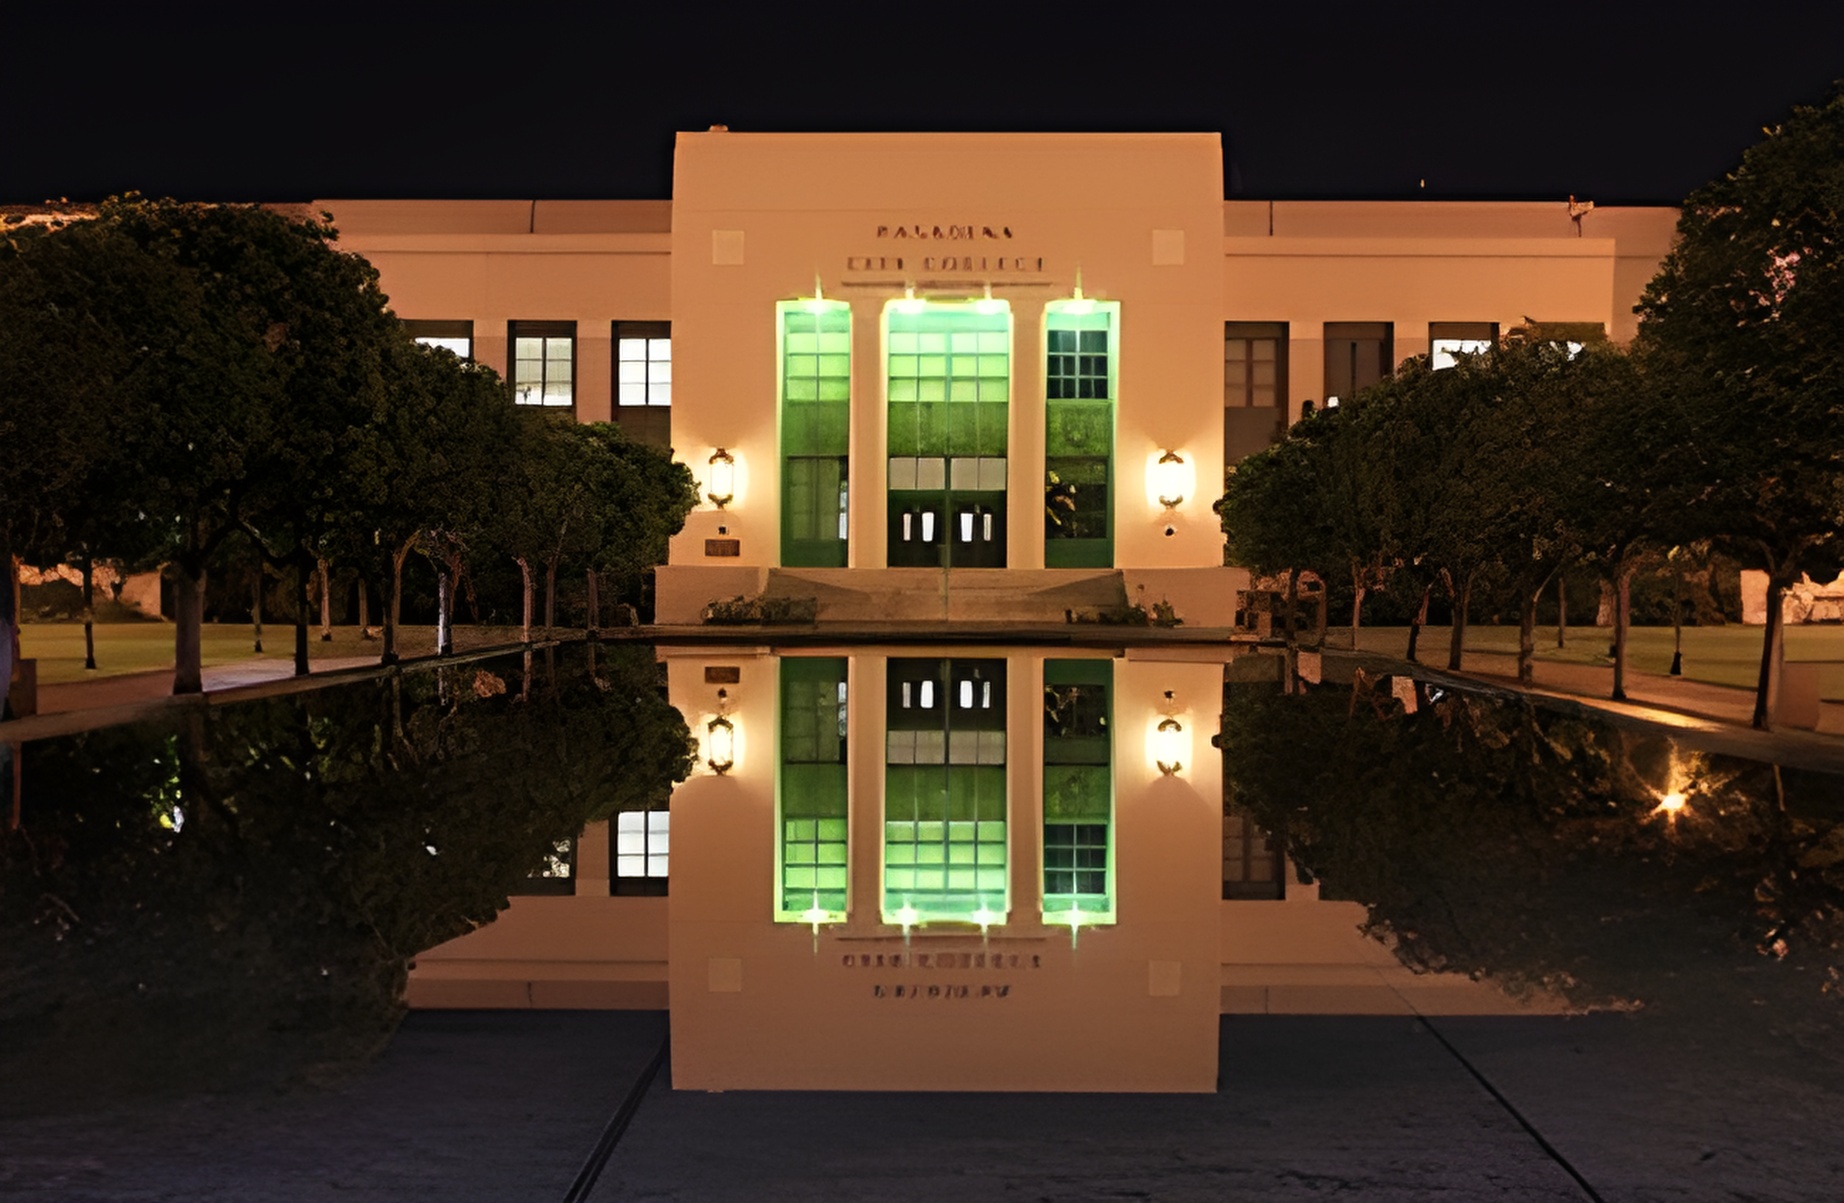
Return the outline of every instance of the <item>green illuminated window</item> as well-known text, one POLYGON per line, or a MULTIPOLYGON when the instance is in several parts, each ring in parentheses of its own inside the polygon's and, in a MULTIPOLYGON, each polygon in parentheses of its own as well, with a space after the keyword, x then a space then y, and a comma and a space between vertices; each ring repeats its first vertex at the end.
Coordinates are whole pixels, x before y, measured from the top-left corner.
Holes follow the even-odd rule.
POLYGON ((1081 923, 1111 922, 1114 918, 1112 815, 1112 773, 1111 660, 1046 660, 1044 668, 1044 856, 1043 909, 1047 922, 1072 922, 1079 911, 1081 923))
POLYGON ((842 658, 787 657, 780 660, 779 869, 777 920, 805 920, 815 908, 833 921, 845 918, 848 891, 847 662, 842 658))
POLYGON ((782 474, 782 563, 787 566, 842 567, 847 563, 847 505, 851 368, 851 316, 849 306, 841 302, 799 301, 779 304, 782 474))
POLYGON ((886 378, 888 402, 889 560, 890 566, 939 567, 1003 567, 1005 563, 1006 486, 1010 380, 1010 313, 1002 301, 958 303, 895 302, 887 309, 886 378))
POLYGON ((999 922, 1007 909, 1005 666, 1004 660, 892 660, 888 662, 883 916, 886 922, 999 922))
POLYGON ((1112 488, 1118 304, 1087 301, 1053 302, 1046 314, 1046 412, 1045 515, 1046 565, 1050 567, 1107 567, 1113 563, 1112 488))

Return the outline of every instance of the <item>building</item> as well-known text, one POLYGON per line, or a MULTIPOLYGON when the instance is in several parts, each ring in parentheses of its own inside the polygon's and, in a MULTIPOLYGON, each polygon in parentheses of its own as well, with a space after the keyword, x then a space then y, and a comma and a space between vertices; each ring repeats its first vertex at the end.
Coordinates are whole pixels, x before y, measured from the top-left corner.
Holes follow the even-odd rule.
POLYGON ((416 332, 505 372, 518 403, 569 411, 671 446, 706 493, 657 578, 659 621, 691 627, 725 598, 810 607, 818 622, 795 648, 743 627, 734 642, 663 644, 672 698, 705 740, 705 763, 661 815, 626 815, 578 840, 570 894, 520 898, 497 923, 423 955, 410 980, 413 1006, 666 1007, 672 1012, 675 1085, 687 1087, 1213 1090, 1223 1011, 1501 1009, 1512 1004, 1479 984, 1413 977, 1356 934, 1357 908, 1319 900, 1224 802, 1212 748, 1241 573, 1223 566, 1213 502, 1226 465, 1269 442, 1310 403, 1331 404, 1418 354, 1462 355, 1525 319, 1597 325, 1621 341, 1633 334, 1632 306, 1669 245, 1676 212, 1563 204, 1224 202, 1219 139, 1203 135, 747 135, 717 131, 680 136, 672 202, 327 202, 347 248, 367 255, 416 332), (1137 604, 1217 636, 1070 642, 1071 622, 1137 604))

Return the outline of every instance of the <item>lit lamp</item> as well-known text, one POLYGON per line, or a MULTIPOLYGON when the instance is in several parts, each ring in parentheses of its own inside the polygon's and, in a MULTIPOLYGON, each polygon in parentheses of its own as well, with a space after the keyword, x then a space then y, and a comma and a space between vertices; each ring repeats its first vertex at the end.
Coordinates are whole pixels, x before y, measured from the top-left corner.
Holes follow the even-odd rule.
POLYGON ((735 458, 725 449, 719 446, 709 460, 708 497, 721 510, 734 499, 735 485, 735 458))
POLYGON ((720 715, 707 723, 707 763, 717 775, 725 775, 734 765, 734 724, 729 718, 720 715))
POLYGON ((1167 449, 1153 463, 1152 481, 1158 503, 1168 509, 1177 508, 1194 489, 1195 479, 1194 469, 1178 452, 1167 449))
MULTIPOLYGON (((1179 719, 1168 713, 1160 718, 1151 734, 1151 740, 1154 764, 1164 776, 1174 776, 1182 771, 1190 750, 1190 737, 1179 719)), ((1169 708, 1173 698, 1172 691, 1166 691, 1165 698, 1169 708)))
POLYGON ((718 694, 719 712, 706 724, 707 736, 705 745, 706 761, 712 771, 718 775, 724 775, 734 767, 736 760, 736 749, 737 735, 735 724, 724 712, 727 706, 727 692, 720 688, 718 694))

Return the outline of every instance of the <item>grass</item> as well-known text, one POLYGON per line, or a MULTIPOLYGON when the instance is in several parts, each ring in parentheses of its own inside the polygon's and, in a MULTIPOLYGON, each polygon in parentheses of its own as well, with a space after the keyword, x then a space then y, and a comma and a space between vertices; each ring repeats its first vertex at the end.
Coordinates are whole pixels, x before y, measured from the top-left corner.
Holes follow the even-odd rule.
MULTIPOLYGON (((149 671, 171 671, 174 664, 174 628, 170 622, 143 621, 128 623, 99 623, 95 625, 97 670, 85 670, 83 629, 80 623, 28 623, 21 626, 21 655, 38 660, 38 680, 41 685, 67 683, 149 671)), ((206 667, 255 659, 292 660, 294 633, 292 626, 265 624, 262 655, 254 654, 251 626, 241 623, 227 624, 207 623, 202 627, 201 660, 206 667)), ((320 641, 318 626, 309 628, 309 660, 380 655, 380 641, 362 639, 357 627, 335 627, 332 642, 320 641)), ((518 628, 457 625, 454 640, 457 650, 516 641, 518 628)), ((435 648, 433 626, 410 626, 398 631, 398 651, 405 658, 431 654, 435 648)))
MULTIPOLYGON (((1718 627, 1686 627, 1683 631, 1683 676, 1686 680, 1749 689, 1755 688, 1762 648, 1762 627, 1733 625, 1718 627)), ((1570 626, 1564 647, 1558 649, 1555 625, 1536 628, 1537 660, 1592 665, 1609 665, 1610 628, 1570 626)), ((1787 660, 1844 660, 1844 625, 1804 625, 1787 627, 1787 660)), ((1672 660, 1674 633, 1670 627, 1634 627, 1629 631, 1628 666, 1635 671, 1665 674, 1672 660)), ((1470 625, 1465 646, 1469 652, 1517 654, 1519 632, 1515 626, 1470 625)), ((1399 656, 1406 652, 1407 627, 1359 628, 1359 648, 1399 656)), ((1431 626, 1423 629, 1420 648, 1421 658, 1426 663, 1444 663, 1451 629, 1431 626)), ((1328 644, 1348 647, 1348 626, 1328 629, 1328 644)))

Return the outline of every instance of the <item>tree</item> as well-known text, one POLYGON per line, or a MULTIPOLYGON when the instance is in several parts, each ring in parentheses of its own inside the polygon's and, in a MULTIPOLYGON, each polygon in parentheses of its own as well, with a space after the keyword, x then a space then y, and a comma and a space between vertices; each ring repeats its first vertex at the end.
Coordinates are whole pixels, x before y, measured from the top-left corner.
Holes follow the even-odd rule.
POLYGON ((1844 87, 1818 107, 1800 107, 1743 156, 1739 166, 1691 194, 1682 208, 1676 245, 1641 298, 1638 344, 1651 386, 1663 392, 1683 415, 1685 442, 1695 450, 1699 489, 1689 504, 1697 526, 1729 554, 1768 575, 1767 612, 1753 723, 1769 727, 1783 653, 1782 597, 1801 575, 1834 576, 1844 556, 1838 533, 1844 515, 1844 249, 1844 87))
POLYGON ((499 509, 517 496, 516 474, 527 455, 526 440, 500 377, 490 368, 460 360, 449 351, 418 346, 400 327, 387 347, 382 363, 387 385, 377 397, 377 408, 348 451, 345 470, 353 498, 333 541, 340 554, 390 583, 384 605, 381 663, 397 661, 396 634, 401 618, 403 568, 409 557, 431 540, 464 549, 499 509))
POLYGON ((664 561, 670 536, 680 530, 698 495, 688 467, 672 462, 666 452, 631 440, 619 428, 607 423, 582 424, 559 422, 548 414, 527 414, 520 455, 506 473, 508 487, 491 538, 520 568, 524 593, 525 637, 529 641, 535 566, 544 572, 544 625, 548 633, 556 625, 556 579, 564 564, 611 573, 622 583, 633 584, 650 567, 664 561))

